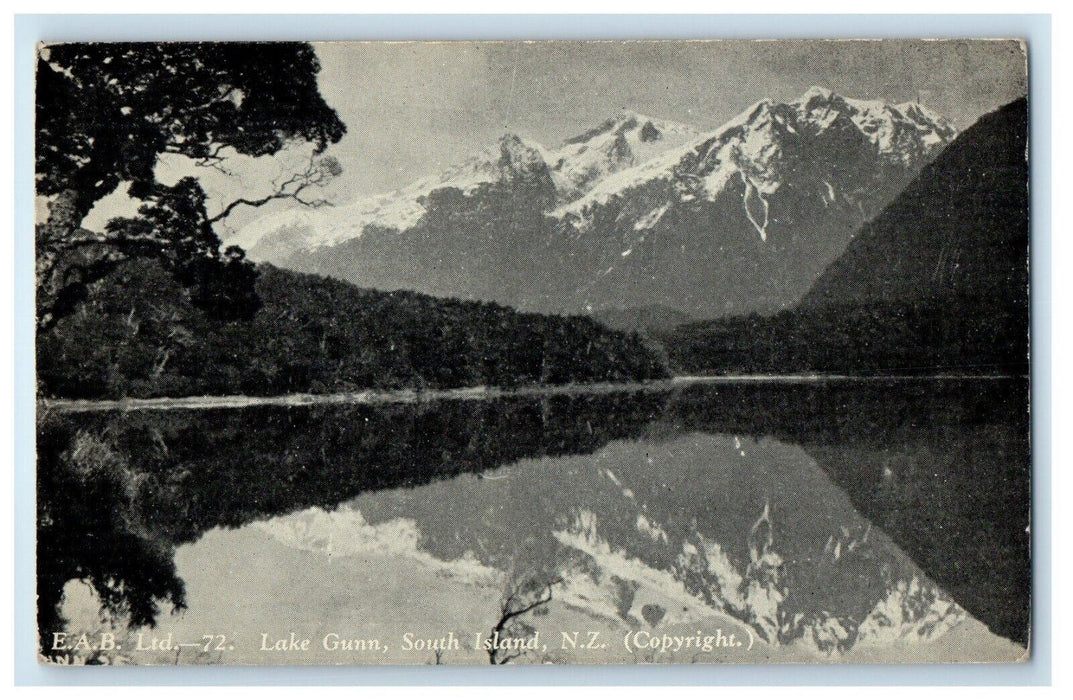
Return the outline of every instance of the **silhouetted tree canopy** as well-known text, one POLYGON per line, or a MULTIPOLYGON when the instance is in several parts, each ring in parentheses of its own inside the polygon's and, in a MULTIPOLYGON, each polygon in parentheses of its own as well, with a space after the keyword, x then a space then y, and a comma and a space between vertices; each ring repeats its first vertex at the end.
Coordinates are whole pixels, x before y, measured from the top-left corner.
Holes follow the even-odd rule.
MULTIPOLYGON (((205 208, 205 194, 197 178, 184 178, 171 187, 158 182, 154 174, 158 158, 165 153, 186 156, 208 166, 219 165, 225 148, 250 157, 277 153, 292 139, 312 143, 316 155, 345 134, 345 126, 319 93, 316 78, 320 65, 311 46, 299 43, 80 43, 43 46, 38 52, 36 116, 36 191, 49 199, 49 218, 37 227, 38 328, 48 328, 85 298, 86 288, 129 257, 156 257, 190 290, 194 301, 225 315, 244 315, 257 306, 252 284, 255 273, 236 247, 221 252, 220 243, 205 208), (129 183, 129 195, 144 202, 136 217, 112 221, 103 232, 86 231, 81 225, 97 201, 115 191, 123 183, 129 183)), ((334 159, 326 168, 312 164, 275 197, 297 198, 301 189, 338 173, 334 159)), ((256 206, 261 200, 240 200, 256 206)))

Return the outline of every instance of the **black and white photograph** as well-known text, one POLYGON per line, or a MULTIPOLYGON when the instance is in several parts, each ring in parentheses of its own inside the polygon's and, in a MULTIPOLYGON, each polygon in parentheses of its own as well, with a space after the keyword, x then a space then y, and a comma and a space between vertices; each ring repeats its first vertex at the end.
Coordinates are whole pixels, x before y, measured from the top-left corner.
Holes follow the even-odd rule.
POLYGON ((1013 39, 201 42, 42 42, 36 47, 34 88, 36 621, 39 664, 72 665, 1022 664, 1033 657, 1029 68, 1032 45, 1013 39))

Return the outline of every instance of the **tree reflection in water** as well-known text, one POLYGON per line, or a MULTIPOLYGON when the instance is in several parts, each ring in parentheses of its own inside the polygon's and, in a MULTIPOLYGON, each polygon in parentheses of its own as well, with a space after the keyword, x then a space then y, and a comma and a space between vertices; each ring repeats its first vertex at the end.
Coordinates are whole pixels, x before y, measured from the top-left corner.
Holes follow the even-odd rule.
MULTIPOLYGON (((1029 612, 1027 387, 1024 381, 917 382, 699 386, 672 392, 631 392, 594 396, 516 397, 485 401, 445 401, 417 405, 272 407, 154 412, 45 414, 38 425, 38 617, 43 650, 65 623, 60 617, 64 584, 83 579, 98 593, 104 614, 150 626, 165 608, 182 608, 186 599, 173 562, 175 548, 218 526, 232 528, 316 506, 330 510, 363 494, 392 493, 382 507, 447 512, 456 535, 423 530, 424 546, 458 547, 456 533, 474 531, 472 494, 462 489, 453 503, 417 503, 429 496, 407 490, 467 473, 481 474, 527 458, 589 455, 614 443, 623 449, 674 450, 691 435, 741 436, 740 451, 760 449, 769 438, 803 449, 868 520, 840 529, 822 521, 827 508, 802 475, 736 466, 718 473, 698 465, 655 472, 650 458, 622 468, 619 478, 646 508, 622 525, 610 521, 628 517, 577 481, 578 474, 553 468, 562 458, 502 486, 530 503, 533 521, 520 514, 510 525, 533 532, 490 534, 474 548, 487 566, 537 566, 550 581, 562 576, 550 552, 571 538, 579 546, 596 546, 604 535, 661 571, 670 572, 694 594, 745 621, 771 642, 786 642, 807 632, 837 651, 853 641, 858 629, 836 629, 827 613, 836 609, 839 627, 866 619, 884 594, 896 605, 928 606, 936 591, 914 580, 894 580, 872 544, 887 535, 962 606, 1000 635, 1025 644, 1029 612), (787 493, 801 493, 794 504, 771 499, 773 481, 801 478, 787 493), (712 585, 721 562, 740 579, 740 588, 712 585)), ((623 615, 667 623, 670 607, 652 602, 630 614, 631 579, 606 571, 622 594, 623 615)), ((584 567, 576 548, 566 567, 584 567)))

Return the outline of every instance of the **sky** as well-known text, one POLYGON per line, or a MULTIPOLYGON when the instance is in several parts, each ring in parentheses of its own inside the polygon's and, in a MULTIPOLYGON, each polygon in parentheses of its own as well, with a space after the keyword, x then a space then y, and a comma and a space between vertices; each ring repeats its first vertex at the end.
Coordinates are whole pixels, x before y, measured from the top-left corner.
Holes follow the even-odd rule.
POLYGON ((552 147, 626 109, 654 117, 683 122, 707 130, 714 129, 760 99, 791 100, 815 83, 845 96, 897 102, 919 100, 964 129, 982 115, 1026 93, 1025 61, 1016 42, 956 41, 780 41, 330 43, 315 44, 322 66, 319 82, 322 93, 348 126, 348 135, 332 150, 346 170, 334 190, 348 199, 388 191, 457 163, 489 145, 508 130, 552 147))
MULTIPOLYGON (((437 174, 493 144, 506 132, 518 133, 552 148, 626 109, 712 131, 760 99, 791 100, 816 84, 848 97, 875 99, 896 103, 917 99, 964 129, 982 115, 1027 93, 1025 60, 1017 41, 908 40, 860 41, 785 40, 727 41, 505 42, 330 42, 313 44, 322 66, 318 82, 322 94, 348 127, 347 135, 327 151, 343 164, 343 173, 323 191, 323 197, 337 205, 400 188, 422 177, 437 174)), ((165 183, 191 173, 200 177, 210 197, 209 210, 241 197, 259 197, 271 191, 272 180, 293 172, 308 159, 308 145, 277 156, 253 159, 230 154, 226 175, 163 157, 156 173, 165 183)), ((102 200, 84 223, 95 230, 113 216, 133 214, 135 206, 122 190, 102 200)), ((258 209, 240 208, 217 229, 225 240, 254 218, 297 204, 283 200, 258 209)))

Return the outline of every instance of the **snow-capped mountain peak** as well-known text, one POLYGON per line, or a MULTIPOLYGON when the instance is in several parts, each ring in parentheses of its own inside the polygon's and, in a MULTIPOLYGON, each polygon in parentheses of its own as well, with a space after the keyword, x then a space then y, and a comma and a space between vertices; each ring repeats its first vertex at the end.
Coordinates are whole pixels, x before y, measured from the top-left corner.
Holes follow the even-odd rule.
POLYGON ((499 143, 499 149, 500 157, 497 164, 500 170, 500 179, 515 176, 529 177, 535 174, 545 172, 547 168, 545 158, 546 150, 540 145, 534 142, 530 142, 516 134, 508 133, 501 137, 499 143))
MULTIPOLYGON (((556 213, 574 218, 584 228, 594 209, 631 190, 669 183, 688 200, 698 197, 714 199, 732 182, 745 186, 744 200, 775 193, 786 179, 797 179, 812 163, 832 171, 816 182, 824 185, 816 191, 832 201, 841 194, 847 202, 860 202, 863 188, 877 175, 873 171, 862 182, 860 168, 872 168, 876 163, 862 162, 859 169, 844 166, 865 159, 874 148, 881 159, 909 169, 923 164, 957 134, 947 120, 918 104, 887 105, 883 102, 845 98, 821 86, 812 86, 799 97, 784 104, 766 98, 755 103, 717 129, 684 146, 602 180, 585 195, 561 206, 556 213)), ((759 235, 766 240, 765 226, 757 225, 759 235)))
POLYGON ((586 193, 604 178, 647 161, 697 137, 700 132, 689 126, 671 121, 654 119, 631 111, 624 111, 592 129, 565 141, 560 148, 548 154, 548 160, 561 202, 568 202, 586 193))
POLYGON ((814 86, 789 104, 795 108, 802 119, 821 125, 828 125, 840 118, 848 119, 879 148, 884 155, 904 160, 908 157, 921 155, 919 147, 930 148, 947 144, 956 136, 956 131, 947 120, 931 110, 916 102, 908 102, 891 105, 878 100, 867 100, 847 98, 820 87, 814 86))
POLYGON ((624 110, 609 118, 597 126, 579 135, 567 139, 563 142, 563 146, 591 144, 608 135, 620 135, 635 131, 642 142, 652 142, 665 138, 679 136, 694 136, 698 134, 697 130, 690 126, 668 120, 655 119, 631 110, 624 110))
POLYGON ((454 188, 467 195, 482 185, 540 176, 546 173, 545 149, 534 141, 513 133, 506 133, 492 146, 438 174, 420 179, 408 186, 391 192, 364 198, 336 207, 314 210, 295 208, 267 215, 248 224, 229 242, 254 252, 254 259, 270 259, 302 250, 334 246, 346 241, 359 238, 367 227, 404 230, 416 225, 425 213, 424 199, 433 191, 454 188))
POLYGON ((403 230, 415 225, 426 211, 423 202, 432 191, 454 188, 468 195, 481 185, 539 178, 549 174, 560 202, 569 201, 583 194, 604 177, 635 165, 697 136, 699 132, 684 124, 650 118, 635 112, 625 111, 581 135, 568 139, 558 149, 549 149, 532 139, 513 132, 504 133, 498 141, 460 163, 394 191, 361 199, 325 210, 292 209, 267 215, 250 223, 226 242, 244 247, 256 259, 270 259, 296 251, 336 245, 348 240, 359 238, 367 227, 403 230))
POLYGON ((339 276, 364 286, 412 289, 438 295, 492 300, 526 310, 565 312, 659 305, 702 317, 747 311, 773 312, 797 302, 828 263, 840 254, 862 224, 881 210, 956 134, 948 121, 916 102, 896 104, 845 97, 817 85, 791 101, 759 100, 718 128, 705 133, 688 126, 626 110, 553 148, 510 132, 464 162, 391 193, 332 208, 269 215, 240 231, 239 241, 255 260, 266 260, 295 269, 339 276))
POLYGON ((807 89, 798 99, 798 101, 806 102, 813 99, 830 100, 835 94, 828 88, 814 84, 807 89))

